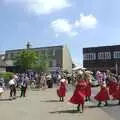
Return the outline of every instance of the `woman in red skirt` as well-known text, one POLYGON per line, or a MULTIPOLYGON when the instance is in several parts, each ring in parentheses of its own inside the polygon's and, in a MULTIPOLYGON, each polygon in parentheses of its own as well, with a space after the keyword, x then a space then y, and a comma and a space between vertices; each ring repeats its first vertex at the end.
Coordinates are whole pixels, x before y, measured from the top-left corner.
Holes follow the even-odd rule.
POLYGON ((108 89, 109 87, 109 93, 113 98, 114 96, 114 95, 117 91, 117 84, 118 86, 117 81, 113 76, 109 82, 108 89))
POLYGON ((86 87, 86 101, 90 101, 91 93, 91 81, 90 83, 91 79, 90 74, 89 73, 85 73, 84 78, 85 81, 87 86, 86 87))
POLYGON ((63 103, 64 99, 64 98, 66 94, 67 87, 66 84, 67 86, 67 81, 65 79, 61 79, 58 85, 57 91, 57 95, 58 95, 60 99, 60 103, 62 101, 63 103))
POLYGON ((85 80, 82 80, 82 75, 79 75, 78 78, 76 87, 72 97, 70 98, 69 102, 73 104, 77 104, 77 110, 83 112, 84 110, 84 104, 85 98, 86 94, 85 96, 86 90, 85 92, 86 87, 86 83, 85 80), (81 111, 80 109, 81 106, 81 111))
POLYGON ((108 92, 105 81, 102 83, 101 83, 100 87, 100 91, 98 93, 95 97, 95 99, 99 102, 98 105, 99 107, 101 104, 101 102, 105 102, 105 106, 109 106, 108 105, 107 101, 109 100, 109 96, 108 92))
POLYGON ((113 94, 113 99, 118 100, 119 101, 118 104, 120 105, 120 82, 119 82, 117 87, 117 91, 113 94))

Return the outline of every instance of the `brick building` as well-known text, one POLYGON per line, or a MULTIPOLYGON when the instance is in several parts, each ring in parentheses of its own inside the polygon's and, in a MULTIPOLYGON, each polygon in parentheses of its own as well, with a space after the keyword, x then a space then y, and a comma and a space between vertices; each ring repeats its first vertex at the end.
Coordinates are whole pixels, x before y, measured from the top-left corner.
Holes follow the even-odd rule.
POLYGON ((100 70, 104 71, 108 69, 109 69, 115 72, 119 72, 120 70, 120 45, 114 45, 112 46, 107 46, 95 47, 83 48, 83 63, 84 67, 88 68, 88 69, 93 71, 100 70))

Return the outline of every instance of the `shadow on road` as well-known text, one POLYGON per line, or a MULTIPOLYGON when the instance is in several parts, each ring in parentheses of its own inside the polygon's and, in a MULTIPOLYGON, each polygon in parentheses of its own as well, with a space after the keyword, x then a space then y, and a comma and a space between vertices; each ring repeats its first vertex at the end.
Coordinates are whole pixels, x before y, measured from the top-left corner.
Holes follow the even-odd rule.
POLYGON ((98 107, 97 105, 85 106, 87 108, 105 108, 118 106, 118 104, 108 104, 108 106, 103 106, 103 105, 98 107))
POLYGON ((11 101, 17 99, 15 98, 9 98, 5 99, 0 99, 0 101, 11 101))
POLYGON ((17 96, 16 97, 10 98, 0 98, 0 101, 9 101, 16 100, 16 99, 21 97, 17 96))
POLYGON ((59 100, 47 100, 45 101, 39 101, 42 102, 59 102, 59 100))
POLYGON ((13 100, 9 98, 7 99, 0 99, 0 101, 9 101, 13 100))
POLYGON ((73 113, 71 114, 81 113, 76 110, 60 110, 62 111, 58 111, 48 112, 51 114, 57 114, 64 113, 62 114, 67 113, 71 113, 69 114, 73 113))
POLYGON ((41 91, 41 89, 32 88, 31 91, 41 91))

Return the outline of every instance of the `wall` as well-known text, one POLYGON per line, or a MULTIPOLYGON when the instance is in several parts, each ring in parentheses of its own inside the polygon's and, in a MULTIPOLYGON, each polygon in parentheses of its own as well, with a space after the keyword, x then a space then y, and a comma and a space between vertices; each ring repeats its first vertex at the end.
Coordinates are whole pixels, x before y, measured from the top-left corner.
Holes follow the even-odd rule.
POLYGON ((67 71, 72 72, 72 59, 68 49, 66 45, 63 47, 63 70, 69 70, 67 71))
POLYGON ((4 67, 0 67, 0 74, 2 72, 6 72, 6 68, 4 67))

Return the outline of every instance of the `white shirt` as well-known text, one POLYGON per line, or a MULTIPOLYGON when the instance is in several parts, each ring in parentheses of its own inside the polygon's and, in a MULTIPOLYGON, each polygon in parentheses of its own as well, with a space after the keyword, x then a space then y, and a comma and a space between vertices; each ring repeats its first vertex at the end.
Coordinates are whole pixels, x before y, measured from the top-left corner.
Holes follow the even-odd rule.
POLYGON ((51 75, 48 75, 47 78, 50 79, 51 79, 51 75))
POLYGON ((9 85, 15 85, 15 81, 16 80, 12 79, 9 81, 9 85))
POLYGON ((18 76, 16 75, 13 76, 15 77, 13 78, 18 79, 18 76))
POLYGON ((58 79, 61 79, 61 75, 58 75, 58 79))

